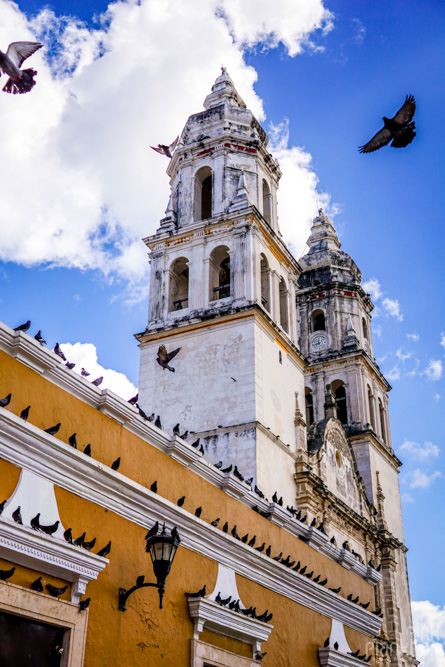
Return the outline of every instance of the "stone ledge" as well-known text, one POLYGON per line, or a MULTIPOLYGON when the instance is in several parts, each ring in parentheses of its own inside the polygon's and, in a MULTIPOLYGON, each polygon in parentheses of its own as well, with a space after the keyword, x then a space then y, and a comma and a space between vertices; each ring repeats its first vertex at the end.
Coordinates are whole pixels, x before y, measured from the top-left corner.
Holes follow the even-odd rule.
POLYGON ((319 662, 322 667, 362 667, 367 664, 363 660, 359 660, 352 656, 329 647, 318 649, 319 662))

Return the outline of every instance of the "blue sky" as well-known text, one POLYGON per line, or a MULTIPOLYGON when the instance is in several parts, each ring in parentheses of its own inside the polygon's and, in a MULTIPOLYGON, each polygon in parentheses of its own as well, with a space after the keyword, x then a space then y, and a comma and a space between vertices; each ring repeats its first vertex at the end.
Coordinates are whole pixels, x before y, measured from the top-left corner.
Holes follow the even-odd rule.
MULTIPOLYGON (((393 445, 404 462, 401 477, 412 599, 444 606, 444 581, 439 576, 444 546, 443 435, 445 339, 443 247, 444 235, 440 197, 444 171, 445 133, 443 121, 445 64, 444 51, 445 6, 436 2, 347 2, 340 0, 300 3, 280 0, 273 10, 258 0, 254 19, 248 13, 237 16, 232 4, 226 3, 227 30, 207 16, 210 37, 201 21, 204 7, 191 0, 186 10, 173 0, 165 1, 165 17, 154 11, 147 20, 164 27, 166 35, 147 56, 155 33, 138 33, 138 15, 147 3, 116 4, 105 22, 99 18, 108 4, 99 0, 48 3, 45 15, 38 0, 21 1, 14 11, 6 0, 0 0, 1 44, 35 34, 53 47, 34 57, 39 74, 35 90, 23 99, 0 96, 0 123, 10 131, 0 147, 0 181, 4 190, 3 230, 0 235, 1 319, 12 327, 30 318, 36 331, 40 327, 49 342, 94 344, 98 357, 97 369, 116 369, 137 386, 138 350, 132 335, 145 327, 147 310, 145 248, 137 239, 154 231, 167 203, 166 162, 146 146, 172 140, 181 130, 189 113, 198 111, 223 62, 246 101, 253 108, 275 140, 278 155, 291 187, 283 178, 280 222, 295 254, 302 254, 310 218, 321 200, 332 216, 344 250, 354 257, 375 298, 374 354, 391 383, 390 405, 393 445), (416 97, 417 138, 402 151, 387 147, 368 156, 356 151, 382 126, 381 116, 393 116, 409 92, 416 97), (22 191, 9 179, 14 168, 20 170, 22 191), (134 31, 135 43, 122 50, 121 43, 134 31), (126 72, 125 57, 132 67, 126 72)), ((424 665, 445 666, 444 654, 430 645, 445 641, 445 612, 422 609, 441 626, 422 654, 424 665)))

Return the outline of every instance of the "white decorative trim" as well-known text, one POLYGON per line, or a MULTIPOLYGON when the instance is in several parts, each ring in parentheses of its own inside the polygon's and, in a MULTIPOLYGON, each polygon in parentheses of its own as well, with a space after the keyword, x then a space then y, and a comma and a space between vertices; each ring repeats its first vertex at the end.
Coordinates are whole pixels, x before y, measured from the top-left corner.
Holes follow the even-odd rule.
POLYGON ((188 466, 202 458, 202 454, 200 452, 178 436, 172 436, 168 445, 166 453, 167 453, 175 460, 185 466, 188 466))
POLYGON ((269 518, 271 522, 281 527, 287 526, 292 521, 291 516, 289 512, 279 505, 275 503, 271 503, 266 511, 270 512, 271 516, 269 518))
POLYGON ((357 562, 356 557, 349 551, 343 548, 341 551, 337 561, 344 567, 349 570, 353 569, 357 562))
POLYGON ((316 528, 310 526, 308 534, 308 544, 320 550, 329 540, 328 536, 316 528))
POLYGON ((247 484, 238 479, 233 475, 229 473, 225 473, 224 478, 220 486, 228 495, 238 500, 244 497, 249 493, 250 489, 247 484))
POLYGON ((351 649, 348 643, 344 632, 344 628, 343 624, 333 618, 331 626, 331 630, 329 640, 329 645, 333 647, 336 642, 338 645, 338 649, 340 652, 347 653, 351 652, 351 649))
MULTIPOLYGON (((244 504, 252 508, 256 506, 265 512, 271 512, 270 520, 294 535, 309 538, 309 527, 296 520, 282 508, 271 510, 271 504, 260 498, 234 477, 227 483, 225 475, 194 450, 196 457, 192 457, 188 444, 180 446, 176 441, 173 448, 170 436, 140 416, 137 410, 126 401, 109 390, 102 390, 64 365, 54 353, 41 345, 31 337, 21 332, 15 332, 0 321, 0 348, 34 370, 40 373, 48 380, 113 419, 141 439, 183 464, 190 467, 194 472, 211 484, 223 490, 244 504), (232 479, 240 484, 235 484, 232 479)), ((313 541, 312 546, 328 557, 340 562, 341 549, 325 541, 315 545, 313 541)), ((370 575, 367 568, 354 559, 349 568, 374 586, 381 578, 376 577, 379 573, 370 575)))
POLYGON ((241 609, 246 607, 241 600, 237 587, 235 571, 226 567, 220 563, 218 563, 218 570, 217 579, 213 591, 205 598, 214 601, 218 594, 224 599, 231 595, 232 600, 239 600, 241 609))
POLYGON ((272 630, 273 626, 248 617, 240 613, 229 609, 207 598, 189 598, 188 602, 190 614, 194 622, 194 638, 199 640, 199 636, 205 627, 214 632, 231 637, 252 645, 253 653, 261 651, 261 642, 267 641, 272 630))
POLYGON ((18 466, 30 470, 64 489, 108 509, 136 524, 145 527, 149 522, 159 520, 178 527, 183 546, 231 568, 241 575, 326 616, 337 619, 360 632, 374 636, 379 631, 382 621, 379 617, 350 602, 256 551, 227 534, 217 529, 143 486, 87 456, 6 410, 0 410, 0 456, 18 466))
POLYGON ((71 598, 72 602, 78 602, 79 598, 85 591, 85 587, 88 582, 97 578, 109 561, 80 547, 68 544, 65 540, 48 536, 4 518, 0 516, 0 556, 5 559, 43 573, 58 577, 67 581, 79 583, 72 587, 71 598))
POLYGON ((366 576, 364 577, 367 581, 373 585, 375 585, 381 581, 382 579, 382 574, 372 567, 368 567, 367 570, 366 576))
POLYGON ((363 667, 366 663, 352 656, 328 647, 329 648, 319 648, 318 653, 320 665, 323 667, 363 667))

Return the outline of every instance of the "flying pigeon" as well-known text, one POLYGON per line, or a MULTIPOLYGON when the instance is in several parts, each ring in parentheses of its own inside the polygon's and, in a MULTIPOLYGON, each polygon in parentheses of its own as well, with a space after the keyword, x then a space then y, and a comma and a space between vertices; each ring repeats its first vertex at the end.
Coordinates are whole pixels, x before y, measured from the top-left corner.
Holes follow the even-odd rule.
POLYGON ((384 127, 376 133, 372 139, 367 143, 359 148, 359 153, 370 153, 386 145, 392 140, 391 147, 405 147, 412 142, 416 135, 415 128, 415 123, 412 119, 415 113, 416 107, 416 102, 412 95, 407 95, 404 103, 392 119, 383 116, 384 127))
POLYGON ((38 72, 32 68, 21 70, 20 68, 24 61, 36 51, 44 45, 36 42, 21 41, 23 42, 14 42, 9 45, 6 53, 0 52, 0 70, 9 76, 8 80, 3 88, 3 92, 18 94, 29 92, 35 84, 34 78, 38 72))
MULTIPOLYGON (((18 326, 14 328, 14 331, 18 332, 20 331, 27 332, 30 327, 31 323, 31 322, 29 319, 27 322, 18 326)), ((0 69, 2 69, 2 63, 1 56, 3 55, 1 51, 0 52, 0 69)))
POLYGON ((60 347, 58 342, 56 342, 54 349, 55 354, 57 354, 62 360, 66 362, 67 360, 63 352, 60 347))
POLYGON ((41 330, 38 330, 37 334, 34 337, 40 344, 45 345, 46 343, 46 341, 41 334, 41 330))
POLYGON ((159 154, 167 156, 169 158, 171 158, 174 151, 176 147, 178 142, 179 136, 169 145, 158 144, 157 147, 150 146, 153 150, 159 153, 159 154))
POLYGON ((165 345, 160 345, 157 353, 157 357, 156 361, 163 369, 163 370, 167 369, 171 371, 171 372, 175 372, 175 369, 169 366, 168 364, 178 353, 181 349, 180 347, 176 349, 169 353, 167 351, 165 345))

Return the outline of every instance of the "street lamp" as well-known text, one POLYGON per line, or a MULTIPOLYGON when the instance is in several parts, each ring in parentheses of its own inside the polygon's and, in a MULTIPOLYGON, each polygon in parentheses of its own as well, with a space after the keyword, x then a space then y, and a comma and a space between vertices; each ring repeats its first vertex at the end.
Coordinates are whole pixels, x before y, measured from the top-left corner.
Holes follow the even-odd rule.
POLYGON ((146 539, 146 551, 150 554, 157 583, 145 583, 145 575, 137 577, 135 586, 128 590, 121 588, 119 590, 119 603, 118 608, 122 611, 126 611, 126 602, 129 596, 135 591, 143 587, 157 587, 160 601, 160 608, 162 608, 163 597, 165 589, 165 581, 170 571, 173 560, 180 542, 179 534, 175 526, 169 536, 166 532, 165 523, 161 533, 157 535, 158 527, 157 522, 154 527, 150 530, 146 539))

